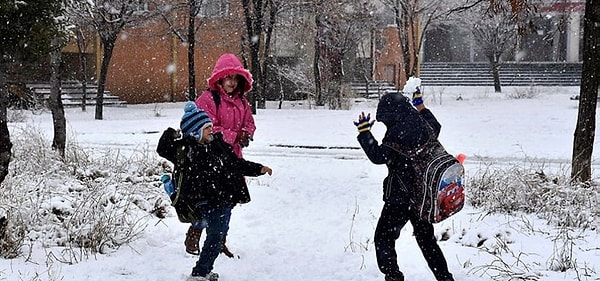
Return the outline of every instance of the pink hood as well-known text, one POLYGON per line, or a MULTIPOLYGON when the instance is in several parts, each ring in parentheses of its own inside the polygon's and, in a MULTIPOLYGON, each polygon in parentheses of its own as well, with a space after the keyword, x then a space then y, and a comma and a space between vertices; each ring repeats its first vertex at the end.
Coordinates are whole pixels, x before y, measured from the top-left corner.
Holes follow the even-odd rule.
POLYGON ((245 93, 249 92, 252 88, 253 79, 251 73, 246 69, 245 69, 240 61, 235 55, 230 53, 225 54, 221 55, 215 64, 212 74, 207 80, 210 89, 214 90, 218 90, 219 88, 217 84, 220 79, 233 74, 241 75, 247 82, 245 87, 244 92, 245 93))

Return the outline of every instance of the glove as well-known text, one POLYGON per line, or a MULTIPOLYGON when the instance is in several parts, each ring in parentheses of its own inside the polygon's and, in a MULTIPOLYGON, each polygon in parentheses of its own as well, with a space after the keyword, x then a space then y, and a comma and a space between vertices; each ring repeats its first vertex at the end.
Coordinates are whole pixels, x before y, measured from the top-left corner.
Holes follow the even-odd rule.
POLYGON ((181 138, 181 132, 179 129, 175 129, 171 127, 169 127, 163 132, 163 136, 168 137, 169 137, 172 139, 176 139, 181 138))
POLYGON ((413 94, 412 99, 412 103, 415 107, 419 105, 423 104, 423 98, 422 100, 423 95, 421 92, 419 87, 417 87, 415 92, 413 94))
POLYGON ((365 116, 364 112, 361 112, 361 113, 359 116, 358 122, 354 122, 354 125, 357 126, 358 132, 360 133, 370 131, 370 130, 373 125, 375 121, 376 120, 370 121, 370 112, 369 114, 365 116))
POLYGON ((243 131, 240 131, 236 137, 236 138, 235 142, 239 144, 242 148, 248 147, 249 146, 249 142, 253 139, 252 138, 247 132, 242 130, 243 131))

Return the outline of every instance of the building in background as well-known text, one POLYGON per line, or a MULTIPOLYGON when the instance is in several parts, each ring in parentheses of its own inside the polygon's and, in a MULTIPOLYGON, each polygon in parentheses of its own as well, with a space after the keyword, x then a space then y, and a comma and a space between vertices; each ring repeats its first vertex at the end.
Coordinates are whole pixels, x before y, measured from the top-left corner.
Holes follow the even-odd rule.
MULTIPOLYGON (((185 100, 188 81, 187 44, 174 35, 164 18, 158 17, 141 27, 124 30, 116 43, 108 74, 106 89, 129 103, 148 103, 185 100)), ((270 77, 267 99, 278 99, 283 92, 290 97, 295 93, 304 93, 310 90, 314 51, 314 40, 313 36, 314 16, 307 10, 293 9, 279 13, 273 35, 271 53, 269 57, 269 73, 270 77), (273 69, 282 69, 298 71, 287 78, 273 69)), ((581 63, 582 22, 584 2, 575 0, 556 2, 537 6, 538 10, 547 15, 534 21, 535 32, 527 35, 517 53, 512 53, 504 57, 506 61, 522 62, 581 63)), ((196 52, 195 61, 197 90, 202 90, 216 60, 222 53, 231 52, 244 58, 242 43, 246 33, 243 11, 239 1, 224 0, 204 1, 203 8, 196 20, 199 27, 196 34, 196 52)), ((364 39, 354 45, 353 50, 345 59, 345 80, 349 83, 353 81, 387 81, 399 89, 403 84, 402 55, 397 33, 390 11, 379 3, 379 21, 376 28, 364 31, 364 39)), ((422 63, 483 63, 487 60, 479 53, 469 32, 452 26, 441 28, 430 27, 426 32, 420 58, 422 63)), ((68 66, 66 79, 75 79, 78 67, 76 49, 72 47, 65 48, 63 57, 68 66)), ((92 73, 99 70, 101 49, 96 40, 87 50, 86 56, 90 59, 88 71, 92 73)))

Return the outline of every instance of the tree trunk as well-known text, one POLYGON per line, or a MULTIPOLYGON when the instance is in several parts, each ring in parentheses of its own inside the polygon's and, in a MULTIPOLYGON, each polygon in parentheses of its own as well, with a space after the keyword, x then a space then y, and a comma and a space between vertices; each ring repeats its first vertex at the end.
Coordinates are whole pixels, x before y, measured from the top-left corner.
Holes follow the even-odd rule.
POLYGON ((8 94, 7 90, 5 86, 6 82, 4 75, 4 62, 2 62, 2 58, 0 58, 0 183, 2 183, 8 173, 9 169, 9 164, 11 160, 12 152, 12 144, 10 140, 10 136, 7 123, 8 123, 7 111, 8 101, 8 94))
POLYGON ((587 0, 586 3, 584 19, 583 54, 583 61, 579 104, 577 124, 575 129, 573 147, 571 180, 574 182, 586 182, 591 180, 591 160, 595 135, 596 113, 596 108, 600 83, 600 41, 600 0, 587 0))
POLYGON ((315 22, 317 33, 314 39, 314 47, 313 68, 313 72, 315 84, 315 106, 324 106, 324 101, 322 95, 321 75, 319 62, 321 57, 320 50, 321 46, 320 45, 320 41, 321 31, 323 27, 319 15, 315 15, 315 22))
POLYGON ((52 41, 52 50, 50 54, 51 76, 50 81, 51 87, 50 91, 49 104, 52 113, 54 129, 54 136, 52 145, 52 149, 56 150, 63 159, 64 159, 66 143, 66 121, 61 96, 61 81, 60 77, 61 53, 61 49, 59 46, 59 39, 55 37, 52 41))
POLYGON ((195 35, 195 18, 196 14, 197 4, 195 0, 190 0, 189 5, 190 13, 189 11, 188 30, 188 67, 188 90, 187 99, 190 101, 195 101, 196 97, 196 93, 195 72, 195 35))
POLYGON ((270 53, 270 44, 271 42, 273 29, 275 25, 277 13, 275 4, 272 0, 268 0, 263 7, 268 10, 268 22, 265 27, 260 30, 264 38, 262 45, 262 56, 260 57, 261 77, 259 77, 259 89, 260 97, 257 101, 257 108, 266 109, 266 99, 265 94, 267 90, 267 82, 269 78, 269 72, 267 71, 269 63, 268 57, 270 53))
POLYGON ((396 24, 396 28, 398 39, 398 43, 402 53, 402 61, 400 65, 398 77, 394 77, 395 84, 398 78, 400 81, 407 80, 410 76, 410 55, 408 41, 408 30, 404 19, 408 17, 405 11, 398 8, 399 3, 395 3, 394 8, 394 15, 396 24))
POLYGON ((494 89, 496 93, 500 93, 501 91, 501 83, 499 73, 499 62, 492 59, 490 62, 494 85, 494 89))
POLYGON ((96 101, 95 120, 103 120, 103 98, 108 70, 114 47, 116 36, 106 39, 102 39, 103 49, 103 53, 100 72, 100 76, 98 80, 98 85, 97 92, 96 101))
POLYGON ((85 50, 87 49, 87 45, 82 31, 79 27, 77 30, 77 40, 76 38, 79 53, 80 69, 81 74, 80 79, 82 86, 82 93, 81 108, 84 113, 86 111, 87 93, 87 79, 88 81, 87 72, 87 59, 85 50))
POLYGON ((255 114, 257 106, 263 109, 266 105, 264 92, 266 85, 266 78, 264 66, 266 66, 266 61, 270 35, 268 29, 265 25, 264 16, 265 12, 269 9, 274 9, 275 5, 271 5, 270 1, 252 0, 242 0, 242 4, 244 11, 247 34, 247 41, 249 50, 250 70, 254 79, 253 89, 248 95, 248 100, 251 105, 252 113, 255 114))

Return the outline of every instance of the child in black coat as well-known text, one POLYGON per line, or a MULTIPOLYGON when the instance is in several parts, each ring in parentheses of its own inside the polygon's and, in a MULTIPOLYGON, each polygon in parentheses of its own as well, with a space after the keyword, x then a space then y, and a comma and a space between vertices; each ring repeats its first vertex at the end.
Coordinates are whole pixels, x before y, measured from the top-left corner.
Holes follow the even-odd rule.
POLYGON ((434 235, 434 228, 430 222, 420 219, 417 213, 410 208, 410 196, 415 187, 419 185, 411 159, 395 151, 392 147, 401 148, 407 151, 416 150, 424 145, 431 138, 437 138, 440 131, 441 126, 431 111, 424 106, 418 87, 413 96, 413 104, 402 94, 393 93, 384 95, 378 104, 376 119, 386 125, 387 129, 380 146, 370 131, 371 127, 375 121, 370 121, 370 115, 360 114, 358 122, 354 122, 359 132, 357 139, 369 159, 375 164, 386 164, 388 168, 388 176, 384 179, 383 188, 383 194, 384 206, 376 228, 374 240, 378 265, 380 270, 385 276, 385 281, 403 281, 404 277, 398 266, 395 245, 395 241, 399 238, 401 230, 409 220, 413 226, 416 239, 420 249, 436 279, 444 281, 453 281, 453 275, 448 271, 447 263, 434 235))
POLYGON ((193 203, 196 211, 202 218, 202 222, 206 227, 207 236, 198 260, 188 280, 207 281, 214 281, 218 279, 218 274, 212 272, 214 262, 221 250, 221 242, 228 226, 233 206, 249 202, 250 197, 244 176, 258 176, 267 173, 272 175, 272 168, 237 157, 231 146, 224 141, 220 133, 212 134, 212 124, 210 119, 204 111, 197 109, 193 102, 187 102, 181 124, 182 139, 177 138, 178 132, 172 128, 168 128, 161 137, 158 144, 157 151, 160 155, 173 163, 177 162, 177 150, 183 148, 186 154, 189 169, 184 173, 182 181, 187 182, 186 186, 191 186, 189 190, 182 190, 179 196, 183 196, 193 203))

